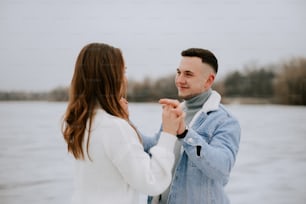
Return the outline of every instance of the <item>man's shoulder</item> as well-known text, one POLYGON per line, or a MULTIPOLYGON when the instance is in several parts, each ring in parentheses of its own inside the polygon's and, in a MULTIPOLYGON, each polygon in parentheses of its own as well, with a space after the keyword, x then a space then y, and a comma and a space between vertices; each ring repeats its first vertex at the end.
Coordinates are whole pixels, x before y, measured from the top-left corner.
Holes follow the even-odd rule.
POLYGON ((208 118, 216 122, 219 121, 219 123, 221 122, 230 121, 228 120, 235 122, 235 123, 239 123, 238 120, 228 108, 224 105, 220 103, 217 109, 208 113, 208 118))

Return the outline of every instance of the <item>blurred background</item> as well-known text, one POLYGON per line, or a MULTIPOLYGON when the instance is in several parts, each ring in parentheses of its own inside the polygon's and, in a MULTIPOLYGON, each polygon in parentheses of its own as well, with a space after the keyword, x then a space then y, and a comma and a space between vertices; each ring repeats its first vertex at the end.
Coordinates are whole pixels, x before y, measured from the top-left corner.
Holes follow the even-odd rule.
POLYGON ((174 78, 182 50, 192 47, 198 47, 208 49, 215 53, 219 61, 219 69, 214 88, 222 94, 222 101, 239 120, 242 127, 241 148, 227 190, 233 204, 246 203, 304 203, 306 199, 304 191, 306 184, 306 109, 306 0, 192 0, 188 1, 170 0, 143 1, 139 0, 91 0, 87 1, 75 0, 52 1, 46 0, 1 0, 0 5, 0 174, 0 204, 29 203, 68 203, 73 187, 73 166, 72 159, 67 153, 65 144, 60 131, 61 119, 67 105, 69 84, 72 77, 76 57, 83 46, 92 42, 101 42, 110 44, 121 49, 125 58, 129 82, 128 93, 131 118, 142 131, 152 135, 160 126, 160 108, 156 101, 163 97, 177 98, 177 93, 174 83, 174 78))
MULTIPOLYGON (((276 81, 276 86, 285 86, 286 80, 296 81, 292 88, 305 89, 305 81, 297 82, 296 78, 301 77, 305 78, 306 37, 306 2, 302 0, 220 0, 213 1, 203 0, 180 1, 174 0, 159 0, 153 1, 131 0, 126 1, 96 0, 85 1, 77 0, 50 1, 45 0, 1 0, 0 5, 0 88, 1 94, 15 92, 47 92, 68 87, 73 73, 76 57, 83 46, 92 42, 104 42, 120 48, 124 55, 127 67, 127 72, 132 91, 130 94, 141 95, 132 89, 145 89, 138 86, 153 86, 159 78, 164 78, 176 73, 176 69, 179 63, 181 51, 191 47, 198 47, 211 50, 217 56, 220 66, 217 80, 222 81, 220 89, 228 88, 223 92, 230 96, 245 95, 250 92, 251 86, 261 85, 260 89, 267 89, 265 93, 258 91, 250 95, 266 96, 272 94, 272 82, 276 81), (237 90, 237 84, 243 85, 243 90, 237 90)), ((287 88, 277 88, 280 93, 287 88)), ((139 100, 136 95, 131 100, 139 100)))

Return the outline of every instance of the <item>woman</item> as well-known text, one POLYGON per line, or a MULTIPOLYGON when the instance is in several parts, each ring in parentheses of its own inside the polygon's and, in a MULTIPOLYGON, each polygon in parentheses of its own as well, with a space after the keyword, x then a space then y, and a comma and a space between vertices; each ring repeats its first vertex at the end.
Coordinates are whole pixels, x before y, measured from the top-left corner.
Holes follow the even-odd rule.
POLYGON ((163 112, 163 131, 157 145, 150 149, 151 156, 146 153, 143 148, 141 138, 129 121, 127 103, 123 98, 126 94, 127 82, 125 75, 125 66, 122 54, 119 49, 106 44, 92 43, 84 47, 80 52, 75 65, 75 69, 70 88, 69 103, 64 117, 63 128, 63 134, 68 146, 68 151, 73 154, 76 162, 76 187, 73 196, 73 203, 78 204, 112 203, 117 204, 133 204, 138 203, 140 194, 156 195, 162 192, 169 186, 171 179, 171 171, 174 161, 173 147, 176 140, 175 134, 182 116, 177 118, 180 114, 169 108, 165 108, 163 112), (169 120, 177 120, 176 124, 172 126, 169 120))

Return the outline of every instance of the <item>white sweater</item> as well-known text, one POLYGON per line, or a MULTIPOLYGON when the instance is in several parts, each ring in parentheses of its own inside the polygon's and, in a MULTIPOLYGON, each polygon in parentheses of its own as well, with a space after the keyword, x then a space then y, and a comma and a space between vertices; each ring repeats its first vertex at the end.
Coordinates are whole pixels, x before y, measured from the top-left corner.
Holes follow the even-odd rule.
POLYGON ((93 121, 91 130, 89 146, 89 154, 92 161, 89 160, 86 153, 86 146, 88 137, 88 133, 86 130, 83 146, 85 156, 85 160, 76 160, 75 189, 72 200, 72 204, 138 204, 140 194, 153 195, 161 194, 169 185, 172 177, 171 172, 174 162, 173 148, 176 140, 175 136, 163 132, 157 145, 150 149, 151 157, 145 153, 134 129, 124 120, 106 113, 103 109, 98 109, 93 121))

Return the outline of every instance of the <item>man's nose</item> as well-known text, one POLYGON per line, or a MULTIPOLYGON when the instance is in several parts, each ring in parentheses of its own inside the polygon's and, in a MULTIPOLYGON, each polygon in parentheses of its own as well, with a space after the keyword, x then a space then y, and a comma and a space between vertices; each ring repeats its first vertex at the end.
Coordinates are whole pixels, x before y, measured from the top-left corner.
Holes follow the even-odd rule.
POLYGON ((177 83, 184 83, 185 81, 185 79, 183 75, 177 75, 176 80, 177 83))

